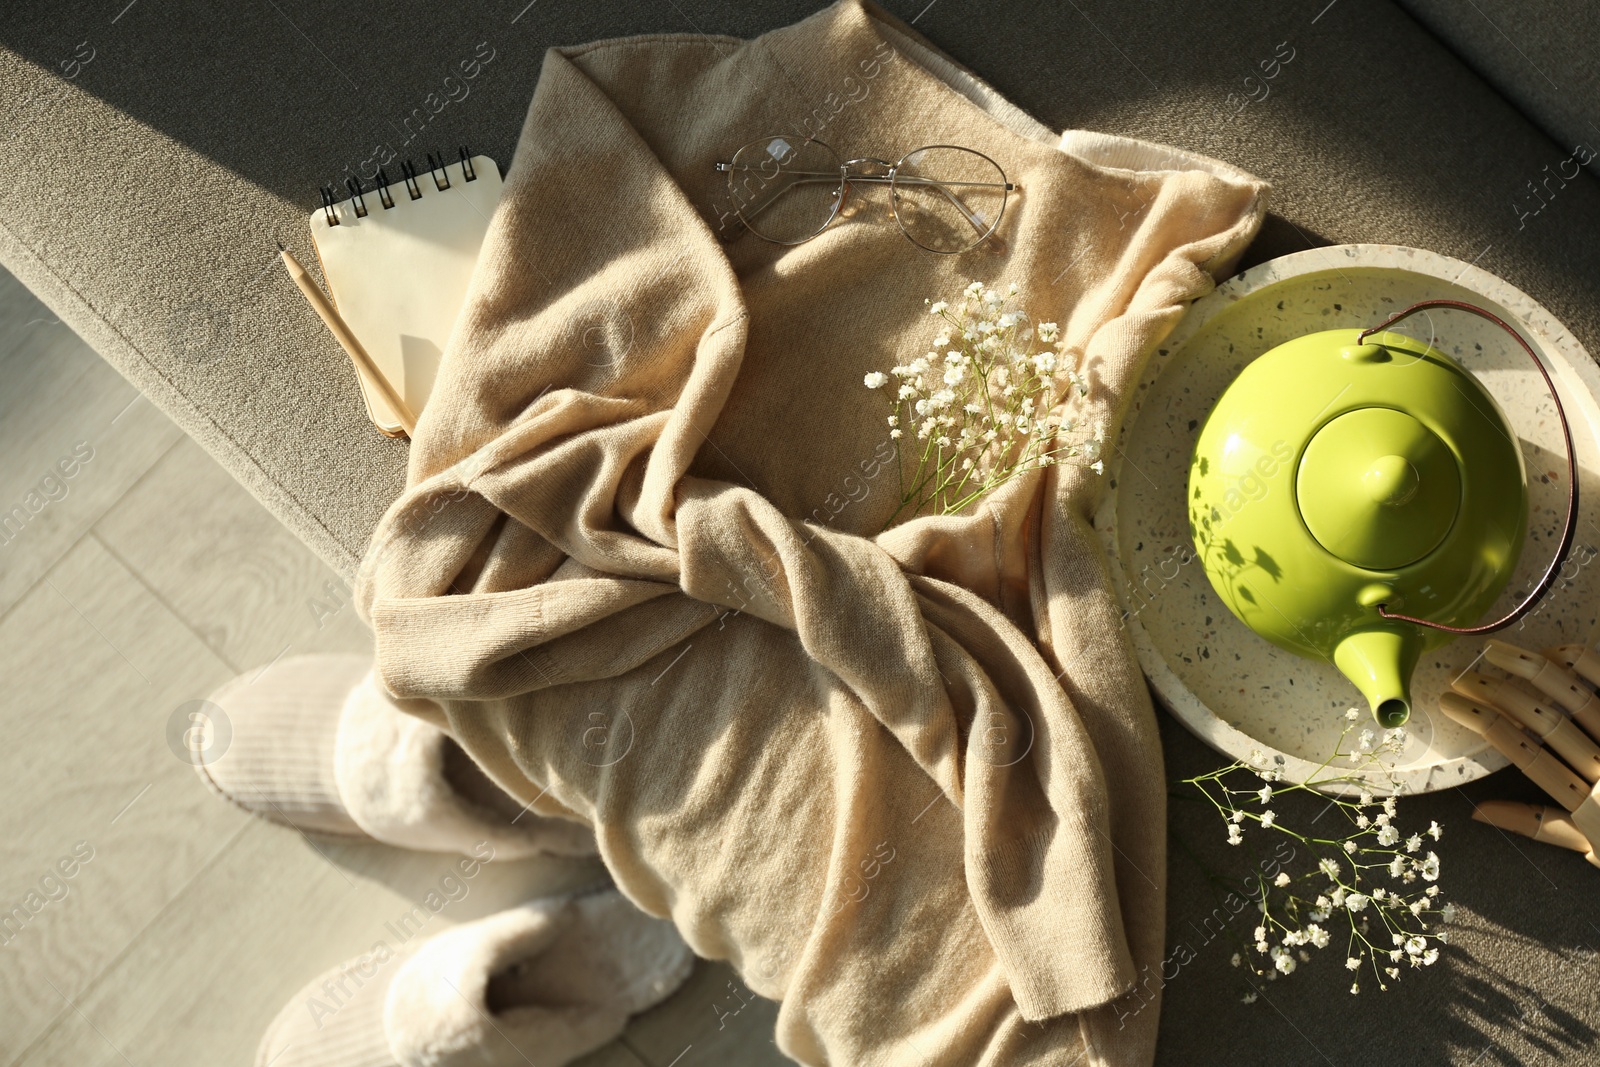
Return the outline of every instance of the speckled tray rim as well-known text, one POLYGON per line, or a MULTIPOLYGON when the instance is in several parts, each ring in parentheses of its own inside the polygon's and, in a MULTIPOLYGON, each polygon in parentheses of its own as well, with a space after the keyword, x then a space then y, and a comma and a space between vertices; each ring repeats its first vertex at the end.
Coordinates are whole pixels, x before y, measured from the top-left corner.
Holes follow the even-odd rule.
MULTIPOLYGON (((1469 289, 1508 313, 1509 321, 1535 339, 1540 350, 1557 354, 1590 394, 1600 402, 1600 368, 1570 331, 1544 307, 1513 285, 1471 264, 1430 251, 1400 246, 1361 244, 1318 247, 1269 260, 1236 275, 1194 303, 1160 347, 1164 354, 1153 355, 1131 400, 1108 466, 1108 488, 1094 521, 1108 558, 1113 582, 1139 662, 1158 700, 1190 731, 1215 750, 1232 759, 1247 760, 1255 750, 1264 753, 1289 781, 1303 781, 1321 767, 1248 735, 1213 712, 1172 670, 1127 599, 1128 582, 1120 557, 1116 516, 1125 442, 1143 408, 1142 399, 1191 338, 1214 316, 1253 292, 1289 279, 1336 273, 1341 266, 1393 269, 1469 289)), ((1394 771, 1393 781, 1399 792, 1424 793, 1458 786, 1508 766, 1508 760, 1485 743, 1481 749, 1438 762, 1410 764, 1394 771)), ((1368 780, 1374 792, 1388 792, 1381 780, 1368 780)))

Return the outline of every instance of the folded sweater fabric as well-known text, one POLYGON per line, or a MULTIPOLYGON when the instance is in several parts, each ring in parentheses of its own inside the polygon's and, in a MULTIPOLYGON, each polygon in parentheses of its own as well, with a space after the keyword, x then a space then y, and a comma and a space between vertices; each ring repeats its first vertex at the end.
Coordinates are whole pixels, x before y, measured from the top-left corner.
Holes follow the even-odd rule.
POLYGON ((1089 394, 1064 396, 1061 410, 1112 435, 1147 354, 1247 245, 1263 218, 1265 184, 1225 164, 1161 146, 1079 131, 1053 135, 891 16, 860 0, 843 0, 802 22, 751 41, 689 35, 634 38, 548 52, 501 202, 411 453, 408 487, 377 529, 360 573, 358 599, 377 636, 379 674, 393 693, 449 730, 500 783, 535 811, 590 823, 618 886, 646 911, 671 918, 698 955, 731 960, 754 992, 782 1001, 777 1041, 805 1064, 1002 1064, 1150 1061, 1158 1016, 1112 1003, 1159 968, 1163 939, 1165 786, 1152 706, 1122 630, 1090 518, 1105 485, 1091 470, 1064 464, 1014 478, 960 516, 914 518, 878 532, 900 502, 882 395, 862 388, 863 375, 915 359, 938 329, 924 301, 953 297, 971 280, 1021 287, 1015 306, 1061 325, 1065 366, 1088 376, 1089 394), (824 139, 843 155, 892 159, 922 144, 958 144, 990 155, 1022 189, 994 238, 957 257, 924 253, 870 208, 791 248, 739 234, 716 162, 765 134, 824 139))

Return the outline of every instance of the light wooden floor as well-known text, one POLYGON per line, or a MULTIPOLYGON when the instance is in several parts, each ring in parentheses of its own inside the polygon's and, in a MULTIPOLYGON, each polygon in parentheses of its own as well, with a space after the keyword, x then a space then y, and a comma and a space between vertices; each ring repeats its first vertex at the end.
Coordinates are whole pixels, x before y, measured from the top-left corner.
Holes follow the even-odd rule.
MULTIPOLYGON (((18 932, 0 932, 0 1065, 122 1065, 231 1067, 252 1064, 258 1037, 282 1005, 313 976, 371 948, 387 921, 409 910, 445 874, 448 858, 311 839, 253 819, 210 795, 167 744, 169 719, 237 673, 299 652, 368 650, 371 637, 347 606, 338 579, 207 456, 7 275, 0 271, 0 516, 19 505, 28 518, 0 534, 0 899, 0 914, 18 905, 35 912, 18 932)), ((665 1004, 635 1020, 620 1040, 581 1062, 588 1067, 685 1067, 787 1063, 770 1041, 777 1006, 752 997, 725 966, 701 963, 687 985, 665 1004)), ((440 929, 585 880, 592 868, 554 861, 493 865, 437 917, 440 929)))

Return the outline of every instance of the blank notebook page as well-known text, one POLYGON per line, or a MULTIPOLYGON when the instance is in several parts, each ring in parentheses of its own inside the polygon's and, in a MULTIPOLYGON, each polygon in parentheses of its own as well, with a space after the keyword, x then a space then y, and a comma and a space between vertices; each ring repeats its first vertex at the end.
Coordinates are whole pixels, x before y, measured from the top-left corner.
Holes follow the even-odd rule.
MULTIPOLYGON (((360 216, 352 199, 334 206, 337 225, 330 224, 322 208, 311 214, 311 231, 330 293, 337 310, 379 368, 416 415, 422 412, 435 380, 443 350, 465 298, 467 287, 503 184, 497 164, 487 156, 471 157, 475 180, 468 180, 460 161, 442 168, 449 187, 439 190, 432 171, 422 169, 415 178, 416 200, 403 179, 386 186, 394 207, 385 207, 378 189, 363 193, 366 215, 360 216)), ((381 431, 392 436, 402 433, 400 422, 375 386, 358 370, 368 414, 381 431)))

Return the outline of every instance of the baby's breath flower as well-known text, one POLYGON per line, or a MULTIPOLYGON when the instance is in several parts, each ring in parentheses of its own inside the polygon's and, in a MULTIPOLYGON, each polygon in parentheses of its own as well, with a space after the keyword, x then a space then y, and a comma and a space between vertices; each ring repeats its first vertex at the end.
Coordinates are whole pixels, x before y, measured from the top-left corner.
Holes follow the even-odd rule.
POLYGON ((1346 898, 1346 905, 1351 912, 1360 912, 1364 910, 1370 902, 1370 898, 1365 894, 1357 892, 1348 894, 1346 898))
POLYGON ((1053 322, 1038 323, 1038 336, 1041 341, 1047 343, 1052 343, 1057 339, 1059 331, 1058 323, 1053 322))
POLYGON ((1427 832, 1435 841, 1439 840, 1442 836, 1442 829, 1436 821, 1432 821, 1427 832))
POLYGON ((888 381, 888 376, 881 372, 873 371, 865 375, 864 380, 865 386, 869 389, 878 389, 885 385, 888 381))
POLYGON ((1273 825, 1276 818, 1275 812, 1271 810, 1266 810, 1261 817, 1261 823, 1264 828, 1269 828, 1273 825))
POLYGON ((1413 834, 1406 840, 1405 847, 1407 852, 1415 853, 1420 850, 1422 843, 1421 835, 1417 834, 1413 834))
POLYGON ((1428 881, 1435 881, 1439 878, 1440 862, 1436 854, 1430 851, 1421 865, 1420 872, 1423 878, 1428 881))
POLYGON ((948 304, 944 301, 938 301, 929 306, 930 313, 936 315, 942 315, 948 308, 948 304))
POLYGON ((1285 872, 1280 872, 1274 881, 1274 885, 1281 888, 1290 884, 1291 880, 1290 876, 1285 872))
MULTIPOLYGON (((1361 959, 1354 957, 1348 957, 1345 964, 1347 969, 1353 971, 1357 970, 1361 967, 1362 963, 1361 959)), ((1351 990, 1354 991, 1354 986, 1351 990)))

